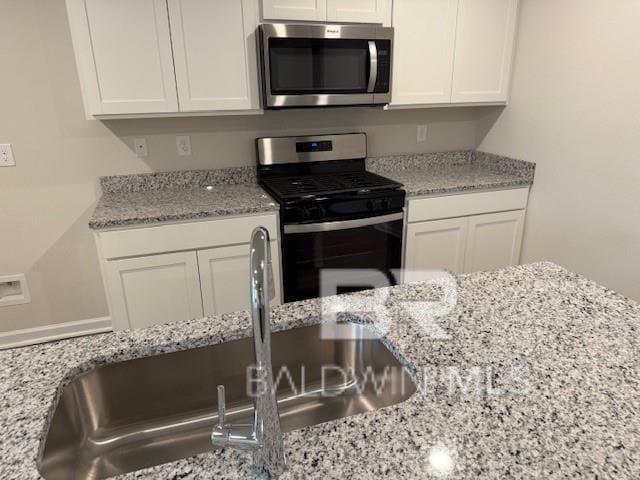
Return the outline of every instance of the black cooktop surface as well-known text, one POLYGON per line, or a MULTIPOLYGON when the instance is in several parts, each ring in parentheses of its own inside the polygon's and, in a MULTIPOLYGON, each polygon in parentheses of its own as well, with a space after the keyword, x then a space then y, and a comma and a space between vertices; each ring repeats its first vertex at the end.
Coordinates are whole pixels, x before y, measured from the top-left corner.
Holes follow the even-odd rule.
POLYGON ((359 171, 357 172, 349 172, 287 176, 272 176, 268 178, 263 178, 261 182, 279 200, 286 201, 320 196, 349 193, 357 194, 378 190, 400 188, 402 185, 392 180, 367 171, 359 171))

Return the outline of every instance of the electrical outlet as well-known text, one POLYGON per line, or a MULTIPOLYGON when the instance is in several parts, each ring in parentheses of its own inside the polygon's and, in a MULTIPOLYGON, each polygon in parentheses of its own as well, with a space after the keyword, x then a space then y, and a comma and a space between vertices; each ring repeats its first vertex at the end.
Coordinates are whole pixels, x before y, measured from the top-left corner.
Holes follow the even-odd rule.
POLYGON ((140 157, 145 157, 149 154, 148 153, 147 143, 145 138, 134 138, 134 150, 137 156, 140 157))
POLYGON ((427 136, 428 126, 426 125, 418 125, 417 128, 417 142, 420 143, 424 142, 427 140, 427 136))
POLYGON ((13 153, 11 144, 0 144, 0 167, 8 167, 16 165, 15 160, 13 153))
POLYGON ((186 136, 176 136, 176 143, 177 151, 179 156, 191 156, 192 154, 191 144, 190 137, 185 135, 186 136))

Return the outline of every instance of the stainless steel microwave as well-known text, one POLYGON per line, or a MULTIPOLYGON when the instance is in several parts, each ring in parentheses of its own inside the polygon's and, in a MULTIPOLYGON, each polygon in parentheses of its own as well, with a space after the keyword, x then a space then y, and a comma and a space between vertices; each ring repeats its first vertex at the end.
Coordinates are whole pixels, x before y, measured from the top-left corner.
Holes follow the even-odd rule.
POLYGON ((264 108, 268 109, 283 108, 358 105, 384 105, 391 101, 393 29, 374 25, 345 25, 269 23, 260 25, 258 31, 264 108))

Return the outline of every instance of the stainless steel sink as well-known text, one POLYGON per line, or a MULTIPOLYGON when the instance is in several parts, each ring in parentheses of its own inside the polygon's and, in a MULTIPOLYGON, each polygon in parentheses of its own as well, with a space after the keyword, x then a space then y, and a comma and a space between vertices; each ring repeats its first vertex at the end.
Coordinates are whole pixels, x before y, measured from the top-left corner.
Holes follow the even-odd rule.
MULTIPOLYGON (((248 392, 247 369, 253 362, 252 338, 222 344, 101 366, 79 377, 66 386, 55 411, 39 465, 40 472, 47 480, 104 478, 179 459, 212 450, 210 435, 217 418, 216 385, 226 385, 228 421, 238 423, 250 420, 253 403, 248 392)), ((366 330, 362 326, 346 325, 351 340, 321 340, 321 327, 316 325, 275 333, 272 338, 274 377, 279 378, 277 394, 282 428, 285 432, 400 403, 412 395, 416 387, 401 365, 380 341, 368 339, 366 330)))

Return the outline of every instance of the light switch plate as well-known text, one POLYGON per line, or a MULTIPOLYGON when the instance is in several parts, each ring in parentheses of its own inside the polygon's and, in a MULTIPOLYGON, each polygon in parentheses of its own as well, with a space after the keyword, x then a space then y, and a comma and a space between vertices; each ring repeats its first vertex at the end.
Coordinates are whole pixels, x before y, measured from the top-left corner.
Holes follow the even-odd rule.
POLYGON ((15 160, 13 153, 11 144, 0 144, 0 167, 8 167, 16 165, 15 160))

